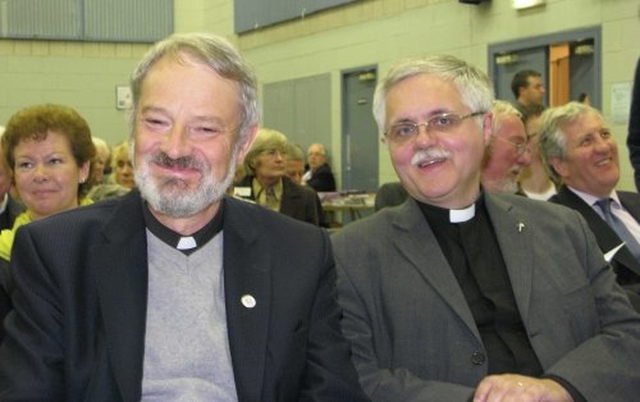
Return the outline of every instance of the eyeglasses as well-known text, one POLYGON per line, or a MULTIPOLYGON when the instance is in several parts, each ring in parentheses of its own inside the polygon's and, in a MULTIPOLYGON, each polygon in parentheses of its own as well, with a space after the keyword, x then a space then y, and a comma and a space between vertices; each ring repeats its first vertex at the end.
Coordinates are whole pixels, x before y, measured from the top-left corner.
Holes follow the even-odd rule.
POLYGON ((280 156, 284 158, 285 158, 287 154, 284 150, 276 148, 267 148, 259 153, 268 157, 274 158, 279 155, 280 156))
POLYGON ((419 127, 423 125, 428 133, 431 130, 442 133, 448 132, 459 126, 465 119, 480 116, 488 113, 484 111, 478 111, 463 116, 453 113, 440 113, 432 116, 424 123, 419 124, 408 122, 399 123, 391 126, 384 134, 387 139, 396 144, 401 144, 416 138, 419 132, 419 127))
POLYGON ((525 141, 519 142, 513 141, 502 137, 496 136, 494 137, 498 139, 513 145, 515 146, 516 152, 519 156, 525 153, 528 149, 528 139, 524 140, 525 141))

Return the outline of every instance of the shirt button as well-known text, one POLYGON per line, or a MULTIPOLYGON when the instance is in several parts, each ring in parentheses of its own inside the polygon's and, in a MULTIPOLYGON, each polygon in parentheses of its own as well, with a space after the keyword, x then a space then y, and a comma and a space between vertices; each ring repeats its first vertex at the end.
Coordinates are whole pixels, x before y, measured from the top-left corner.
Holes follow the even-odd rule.
POLYGON ((474 352, 471 357, 471 362, 475 365, 482 365, 485 361, 485 356, 483 353, 479 352, 474 352))

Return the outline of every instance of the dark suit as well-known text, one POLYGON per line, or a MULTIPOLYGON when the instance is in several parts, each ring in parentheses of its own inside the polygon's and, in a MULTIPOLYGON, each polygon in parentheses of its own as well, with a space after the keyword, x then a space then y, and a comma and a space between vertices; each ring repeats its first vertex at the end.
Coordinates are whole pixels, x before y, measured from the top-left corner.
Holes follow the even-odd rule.
MULTIPOLYGON (((280 213, 301 221, 324 226, 324 217, 321 202, 316 192, 313 190, 297 184, 284 175, 283 179, 283 189, 282 198, 280 202, 280 213)), ((255 201, 257 195, 253 193, 252 183, 254 178, 253 176, 247 176, 235 187, 249 187, 252 191, 248 198, 255 201)))
MULTIPOLYGON (((3 323, 4 318, 12 308, 11 300, 6 291, 5 286, 8 281, 8 262, 0 258, 0 343, 5 335, 3 323)), ((11 229, 17 216, 25 210, 25 208, 23 204, 16 201, 9 195, 7 199, 7 204, 4 211, 0 215, 0 230, 11 229)))
POLYGON ((7 229, 11 229, 17 216, 25 210, 25 208, 23 204, 14 200, 11 196, 8 196, 7 204, 4 211, 0 215, 0 230, 7 229))
MULTIPOLYGON (((351 224, 332 235, 338 273, 339 297, 344 309, 343 331, 352 344, 352 356, 364 388, 374 401, 468 401, 480 381, 488 374, 488 363, 479 331, 461 288, 417 202, 411 199, 399 206, 383 209, 368 218, 351 224)), ((602 255, 584 219, 575 211, 549 203, 529 200, 521 196, 485 194, 485 203, 507 270, 519 312, 533 349, 545 373, 565 379, 589 401, 628 401, 630 396, 640 394, 640 371, 637 366, 640 353, 640 316, 633 310, 602 255)))
POLYGON ((316 170, 311 172, 311 176, 306 182, 307 185, 311 187, 316 191, 321 192, 329 192, 336 191, 336 185, 334 176, 329 165, 325 163, 316 170))
MULTIPOLYGON (((7 318, 7 336, 0 349, 0 401, 140 401, 141 395, 148 276, 146 235, 139 192, 133 191, 120 200, 113 199, 53 216, 27 225, 18 231, 12 259, 12 270, 17 288, 14 294, 14 310, 7 318)), ((223 218, 224 253, 223 267, 227 325, 235 381, 240 401, 363 401, 355 372, 348 359, 348 345, 339 332, 340 310, 336 302, 335 273, 329 240, 325 231, 240 200, 226 197, 223 218), (246 309, 239 300, 249 293, 258 301, 254 308, 246 309)))
POLYGON ((630 115, 628 127, 627 146, 628 146, 631 163, 634 169, 634 175, 636 187, 640 192, 640 58, 639 58, 636 65, 630 110, 630 115))
MULTIPOLYGON (((598 245, 603 253, 607 253, 622 243, 622 241, 616 233, 601 217, 596 211, 577 195, 566 186, 562 185, 557 194, 551 197, 549 201, 569 207, 579 212, 585 219, 595 235, 598 245)), ((620 249, 613 257, 611 264, 618 277, 618 281, 626 288, 636 294, 640 294, 640 263, 635 258, 626 246, 620 249)), ((621 203, 624 207, 636 220, 640 222, 640 195, 636 193, 621 191, 617 191, 618 196, 621 203)), ((635 308, 640 308, 640 296, 633 300, 635 308)))

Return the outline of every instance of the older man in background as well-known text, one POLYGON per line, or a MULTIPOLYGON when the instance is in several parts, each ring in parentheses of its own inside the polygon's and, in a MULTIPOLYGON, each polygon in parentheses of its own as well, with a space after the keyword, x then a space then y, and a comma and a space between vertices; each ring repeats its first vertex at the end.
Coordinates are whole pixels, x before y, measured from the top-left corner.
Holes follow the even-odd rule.
POLYGON ((618 281, 630 294, 630 298, 636 308, 640 311, 640 225, 640 196, 636 192, 618 191, 615 188, 620 178, 619 156, 617 143, 601 113, 595 108, 576 102, 572 102, 562 106, 550 109, 542 114, 539 133, 539 144, 544 163, 555 179, 564 182, 557 193, 550 201, 570 207, 581 213, 595 235, 599 246, 616 273, 618 281))
POLYGON ((330 166, 327 161, 327 152, 323 144, 315 143, 308 147, 307 159, 309 168, 303 177, 304 182, 318 192, 328 192, 336 190, 336 186, 335 179, 330 166))
POLYGON ((482 167, 481 184, 486 191, 494 193, 515 193, 519 191, 518 182, 521 171, 531 164, 531 156, 527 146, 528 140, 524 125, 521 119, 521 115, 510 103, 498 100, 493 102, 491 113, 493 117, 492 122, 492 135, 487 149, 482 167))

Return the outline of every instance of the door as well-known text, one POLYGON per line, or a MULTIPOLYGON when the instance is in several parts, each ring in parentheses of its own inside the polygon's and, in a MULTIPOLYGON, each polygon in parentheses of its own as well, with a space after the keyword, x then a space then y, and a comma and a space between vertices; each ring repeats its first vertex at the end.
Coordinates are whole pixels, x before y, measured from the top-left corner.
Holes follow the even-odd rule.
POLYGON ((376 191, 378 187, 379 168, 378 164, 379 142, 379 133, 372 112, 372 104, 377 78, 377 71, 375 67, 369 67, 343 73, 342 78, 343 95, 342 166, 342 190, 349 190, 376 191))

